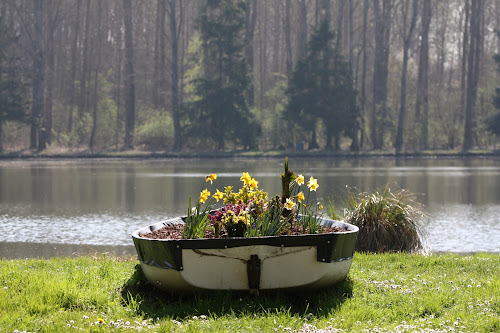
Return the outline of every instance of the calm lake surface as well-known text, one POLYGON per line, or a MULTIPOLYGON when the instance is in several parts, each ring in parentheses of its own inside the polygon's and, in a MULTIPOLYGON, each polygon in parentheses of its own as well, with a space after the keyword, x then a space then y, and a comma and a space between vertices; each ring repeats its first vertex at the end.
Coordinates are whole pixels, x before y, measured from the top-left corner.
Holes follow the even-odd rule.
MULTIPOLYGON (((203 176, 217 172, 218 178, 210 190, 228 185, 239 186, 241 173, 247 171, 260 182, 258 186, 272 195, 280 192, 280 175, 283 171, 283 159, 233 159, 86 160, 0 161, 0 251, 16 244, 37 244, 41 243, 98 246, 129 246, 133 244, 130 234, 140 227, 169 218, 185 214, 190 196, 197 199, 203 184, 203 176)), ((289 167, 296 173, 317 178, 320 186, 317 193, 320 199, 337 198, 349 186, 360 191, 369 191, 389 183, 394 188, 403 188, 412 191, 424 205, 429 219, 423 224, 431 251, 472 252, 481 251, 500 252, 500 159, 335 159, 304 159, 292 158, 289 167)))

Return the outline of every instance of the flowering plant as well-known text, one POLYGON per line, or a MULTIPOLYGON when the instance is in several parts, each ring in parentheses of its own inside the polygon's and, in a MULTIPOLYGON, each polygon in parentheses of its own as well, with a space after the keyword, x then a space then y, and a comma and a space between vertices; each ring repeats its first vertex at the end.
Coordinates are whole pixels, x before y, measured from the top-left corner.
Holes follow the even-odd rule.
MULTIPOLYGON (((240 179, 244 185, 235 193, 232 186, 226 186, 223 192, 216 188, 214 195, 206 188, 202 188, 197 204, 192 208, 190 197, 188 213, 186 217, 183 238, 200 238, 204 237, 206 230, 211 229, 216 237, 257 237, 296 233, 317 233, 321 231, 322 207, 319 203, 315 206, 310 203, 311 192, 316 192, 319 186, 317 180, 311 176, 306 184, 303 174, 295 175, 288 167, 288 159, 285 159, 285 172, 281 175, 282 187, 282 193, 268 199, 268 193, 258 188, 258 181, 247 172, 243 172, 240 179), (223 204, 221 208, 213 209, 221 199, 223 204)), ((209 182, 211 186, 217 178, 216 174, 206 175, 204 184, 209 182)))

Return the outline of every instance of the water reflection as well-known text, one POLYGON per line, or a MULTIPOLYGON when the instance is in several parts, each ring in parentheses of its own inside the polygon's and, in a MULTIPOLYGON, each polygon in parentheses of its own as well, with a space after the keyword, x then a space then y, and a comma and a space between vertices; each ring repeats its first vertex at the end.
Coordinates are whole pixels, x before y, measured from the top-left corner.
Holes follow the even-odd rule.
MULTIPOLYGON (((283 166, 282 159, 173 159, 169 160, 123 161, 74 160, 70 161, 0 161, 0 242, 35 242, 107 245, 131 245, 130 233, 141 226, 186 213, 188 197, 196 198, 203 185, 203 177, 214 172, 218 174, 217 185, 222 190, 223 185, 239 186, 241 171, 247 171, 259 180, 259 185, 272 195, 280 191, 280 176, 283 166)), ((417 194, 429 213, 430 219, 426 226, 433 249, 437 251, 489 251, 500 252, 500 185, 500 161, 496 159, 413 159, 407 160, 385 159, 292 159, 289 164, 293 170, 308 177, 312 175, 319 180, 318 198, 335 198, 340 205, 339 195, 346 192, 346 186, 363 192, 387 185, 408 189, 417 194)))

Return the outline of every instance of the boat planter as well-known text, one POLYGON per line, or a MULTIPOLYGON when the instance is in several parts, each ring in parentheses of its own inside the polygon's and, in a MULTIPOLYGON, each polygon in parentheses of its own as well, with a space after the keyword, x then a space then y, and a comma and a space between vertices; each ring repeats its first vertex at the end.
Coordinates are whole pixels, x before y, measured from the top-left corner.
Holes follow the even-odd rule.
POLYGON ((184 223, 183 218, 180 217, 141 228, 132 234, 133 239, 143 272, 150 283, 161 289, 174 293, 186 293, 198 290, 258 290, 281 289, 316 289, 331 286, 345 279, 349 271, 353 257, 358 231, 358 227, 347 223, 326 219, 321 220, 324 226, 336 226, 344 228, 346 232, 260 237, 250 237, 187 239, 176 240, 170 239, 152 239, 141 236, 171 224, 184 223))

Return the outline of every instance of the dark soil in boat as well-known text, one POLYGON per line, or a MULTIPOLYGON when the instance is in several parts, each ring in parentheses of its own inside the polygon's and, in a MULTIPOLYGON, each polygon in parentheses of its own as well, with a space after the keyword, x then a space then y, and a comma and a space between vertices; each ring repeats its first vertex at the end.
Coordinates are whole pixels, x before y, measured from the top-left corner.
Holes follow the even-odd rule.
MULTIPOLYGON (((141 234, 140 236, 145 238, 154 239, 173 239, 177 240, 182 239, 182 235, 184 227, 184 224, 172 224, 156 230, 146 234, 141 234)), ((339 227, 334 226, 332 227, 322 227, 319 233, 339 233, 346 232, 347 229, 339 227)), ((304 234, 301 227, 295 226, 280 235, 300 235, 304 234)), ((214 233, 212 229, 207 228, 204 238, 216 238, 214 233)), ((223 231, 220 238, 228 238, 226 234, 223 231)))

